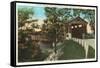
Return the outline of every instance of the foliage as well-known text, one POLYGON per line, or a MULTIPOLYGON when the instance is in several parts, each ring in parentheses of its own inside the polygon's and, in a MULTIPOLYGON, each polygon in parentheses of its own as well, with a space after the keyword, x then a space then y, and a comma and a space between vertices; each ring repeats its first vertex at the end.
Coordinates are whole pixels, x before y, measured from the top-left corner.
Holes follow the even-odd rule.
POLYGON ((55 47, 55 53, 56 51, 56 46, 57 42, 58 42, 64 39, 64 25, 63 24, 66 19, 68 18, 66 17, 64 17, 65 11, 63 10, 64 11, 60 11, 63 9, 59 9, 54 7, 55 8, 46 7, 45 10, 46 13, 45 13, 47 17, 47 21, 46 19, 45 22, 44 26, 48 25, 47 26, 47 28, 43 28, 43 30, 46 30, 45 34, 46 32, 46 36, 47 36, 51 39, 52 39, 55 46, 54 49, 55 47), (61 23, 62 21, 63 23, 61 23), (64 21, 63 21, 63 20, 64 20, 64 21))
MULTIPOLYGON (((37 61, 35 60, 40 61, 44 59, 43 53, 42 53, 40 48, 38 44, 36 43, 38 42, 33 41, 32 38, 31 38, 34 31, 34 28, 38 28, 38 25, 33 23, 32 26, 32 28, 31 29, 25 26, 25 24, 26 24, 28 19, 32 19, 29 17, 32 16, 34 13, 32 9, 33 8, 18 8, 18 27, 19 25, 18 30, 18 62, 26 62, 37 61), (24 27, 25 27, 25 29, 21 29, 24 27)), ((32 22, 27 23, 29 24, 32 22)))
POLYGON ((21 27, 24 26, 26 20, 30 18, 31 18, 31 17, 34 13, 32 9, 33 8, 30 8, 26 7, 28 8, 24 7, 22 8, 18 8, 18 23, 19 25, 17 26, 21 27))
POLYGON ((93 23, 95 23, 95 10, 87 9, 76 9, 72 8, 72 10, 71 8, 72 12, 70 16, 73 18, 71 19, 78 17, 78 16, 83 18, 84 19, 88 20, 88 22, 93 23))

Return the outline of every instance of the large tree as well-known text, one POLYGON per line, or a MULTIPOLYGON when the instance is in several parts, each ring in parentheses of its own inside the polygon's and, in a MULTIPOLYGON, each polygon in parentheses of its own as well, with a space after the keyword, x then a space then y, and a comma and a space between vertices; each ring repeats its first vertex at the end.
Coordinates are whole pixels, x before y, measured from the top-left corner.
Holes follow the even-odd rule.
POLYGON ((47 17, 47 20, 45 22, 44 26, 46 26, 45 30, 46 29, 46 34, 47 34, 47 36, 49 37, 49 39, 52 39, 53 40, 54 48, 55 48, 54 50, 55 50, 55 54, 57 49, 56 49, 57 42, 64 40, 64 34, 66 34, 64 33, 64 22, 67 21, 68 15, 70 11, 66 11, 67 9, 56 8, 56 7, 47 7, 45 8, 45 13, 47 17), (47 26, 46 26, 47 25, 47 26))

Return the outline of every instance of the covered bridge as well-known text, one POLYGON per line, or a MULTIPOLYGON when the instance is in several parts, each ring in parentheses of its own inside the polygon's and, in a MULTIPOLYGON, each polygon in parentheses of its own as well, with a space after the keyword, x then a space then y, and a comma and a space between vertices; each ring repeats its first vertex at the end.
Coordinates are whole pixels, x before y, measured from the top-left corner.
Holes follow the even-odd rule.
POLYGON ((85 35, 87 31, 87 26, 88 22, 87 22, 81 18, 79 17, 76 18, 72 20, 66 24, 67 28, 66 28, 69 33, 71 33, 71 36, 77 38, 83 38, 84 37, 84 33, 85 35))

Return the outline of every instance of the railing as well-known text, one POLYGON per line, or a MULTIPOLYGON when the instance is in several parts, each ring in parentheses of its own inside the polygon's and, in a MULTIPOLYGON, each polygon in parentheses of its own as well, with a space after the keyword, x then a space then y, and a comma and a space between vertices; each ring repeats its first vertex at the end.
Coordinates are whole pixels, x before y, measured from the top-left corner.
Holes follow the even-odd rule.
POLYGON ((51 40, 46 37, 47 36, 36 35, 32 35, 31 39, 32 37, 32 40, 43 41, 49 41, 51 40))

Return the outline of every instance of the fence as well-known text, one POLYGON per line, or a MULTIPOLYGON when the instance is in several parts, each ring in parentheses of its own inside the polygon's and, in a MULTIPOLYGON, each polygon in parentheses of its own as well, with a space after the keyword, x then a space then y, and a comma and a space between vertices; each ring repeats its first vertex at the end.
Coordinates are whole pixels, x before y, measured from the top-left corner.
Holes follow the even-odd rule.
POLYGON ((78 43, 83 47, 84 47, 85 51, 85 57, 87 58, 88 53, 88 49, 90 45, 94 50, 95 48, 95 39, 84 39, 72 38, 72 40, 78 43))

